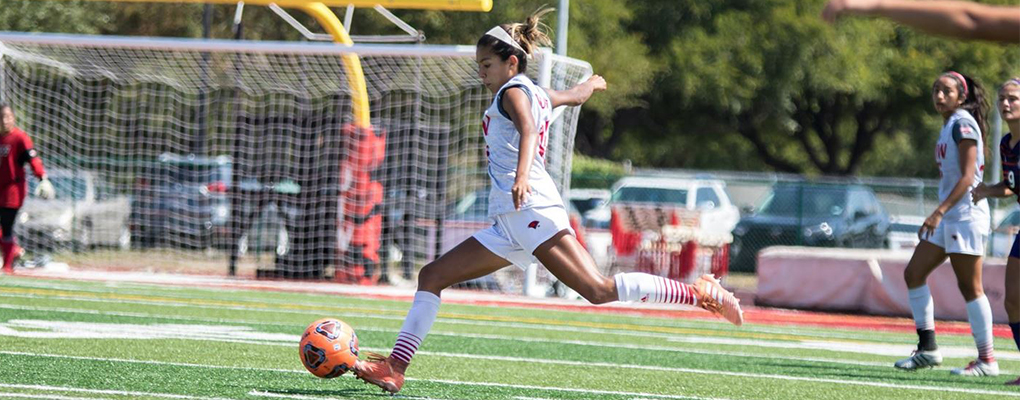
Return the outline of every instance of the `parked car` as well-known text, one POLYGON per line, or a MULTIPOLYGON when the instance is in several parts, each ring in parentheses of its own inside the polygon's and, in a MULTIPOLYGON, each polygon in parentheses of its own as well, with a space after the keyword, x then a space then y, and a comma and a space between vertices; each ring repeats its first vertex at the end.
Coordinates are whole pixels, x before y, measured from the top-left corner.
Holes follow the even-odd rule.
POLYGON ((700 211, 702 229, 729 233, 740 219, 740 212, 731 202, 725 190, 725 183, 720 180, 654 177, 625 177, 614 184, 611 197, 608 202, 585 213, 587 227, 608 229, 613 206, 619 204, 635 203, 668 205, 700 211))
POLYGON ((18 225, 16 231, 26 249, 46 251, 70 249, 83 250, 93 246, 102 246, 128 249, 131 245, 131 237, 129 228, 130 202, 127 196, 115 192, 109 184, 99 178, 94 172, 49 168, 46 175, 55 188, 55 197, 51 199, 34 198, 34 189, 38 182, 33 177, 29 181, 30 197, 21 208, 17 217, 18 225))
POLYGON ((887 213, 870 188, 859 185, 833 185, 802 183, 783 183, 775 186, 756 214, 743 217, 733 231, 734 239, 730 249, 730 269, 736 271, 755 271, 758 251, 763 248, 778 245, 794 245, 824 247, 867 248, 885 248, 890 223, 887 213))
POLYGON ((582 216, 589 211, 603 205, 610 199, 612 192, 607 189, 574 189, 570 189, 566 202, 569 209, 572 207, 575 212, 582 216))
POLYGON ((987 244, 989 255, 997 257, 1008 257, 1017 233, 1020 232, 1020 208, 1014 207, 1000 222, 996 228, 992 231, 987 244))
POLYGON ((888 248, 892 250, 907 250, 912 251, 919 243, 918 232, 926 217, 920 216, 899 215, 890 217, 890 224, 887 239, 888 248))
POLYGON ((171 243, 175 246, 202 248, 211 246, 214 234, 224 234, 230 214, 230 203, 226 193, 231 184, 231 160, 227 155, 209 158, 165 153, 152 165, 148 165, 136 183, 131 218, 131 230, 132 240, 142 245, 154 245, 162 243, 171 243))

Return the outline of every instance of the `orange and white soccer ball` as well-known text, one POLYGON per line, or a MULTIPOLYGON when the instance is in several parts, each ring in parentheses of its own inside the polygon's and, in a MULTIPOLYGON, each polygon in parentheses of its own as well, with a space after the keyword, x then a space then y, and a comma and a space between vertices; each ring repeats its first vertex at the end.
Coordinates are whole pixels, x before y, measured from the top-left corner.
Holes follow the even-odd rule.
POLYGON ((335 378, 353 369, 358 358, 358 340, 356 334, 351 326, 336 318, 324 318, 312 322, 306 329, 302 336, 299 347, 299 352, 302 363, 312 374, 321 378, 335 378))

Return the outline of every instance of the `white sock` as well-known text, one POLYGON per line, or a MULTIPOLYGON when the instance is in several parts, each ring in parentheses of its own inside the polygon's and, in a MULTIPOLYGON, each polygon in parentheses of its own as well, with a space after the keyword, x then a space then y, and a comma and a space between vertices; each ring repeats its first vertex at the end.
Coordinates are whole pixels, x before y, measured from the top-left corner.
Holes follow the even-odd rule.
POLYGON ((429 331, 437 315, 441 300, 438 296, 426 291, 417 291, 411 307, 396 340, 391 356, 403 361, 409 363, 429 331))
POLYGON ((928 287, 926 284, 919 287, 908 290, 910 307, 915 321, 916 328, 920 330, 935 330, 933 300, 928 287))
POLYGON ((983 295, 966 304, 968 319, 970 323, 972 332, 978 351, 979 358, 984 361, 989 363, 995 361, 993 350, 992 314, 989 302, 986 296, 983 295))
POLYGON ((645 273, 621 273, 614 276, 618 292, 618 300, 622 302, 632 302, 636 301, 645 302, 683 304, 696 305, 697 300, 690 285, 676 281, 645 273))

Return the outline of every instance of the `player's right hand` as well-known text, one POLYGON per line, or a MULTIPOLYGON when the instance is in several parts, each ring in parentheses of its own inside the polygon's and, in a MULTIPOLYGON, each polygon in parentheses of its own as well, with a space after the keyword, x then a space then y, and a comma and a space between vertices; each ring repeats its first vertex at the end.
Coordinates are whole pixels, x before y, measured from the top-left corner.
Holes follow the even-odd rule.
POLYGON ((39 183, 35 191, 35 196, 44 199, 50 199, 54 198, 55 194, 55 190, 51 182, 45 177, 39 182, 39 183))
POLYGON ((939 225, 944 214, 943 211, 935 210, 931 215, 927 217, 920 228, 918 232, 918 239, 925 240, 931 236, 939 225))

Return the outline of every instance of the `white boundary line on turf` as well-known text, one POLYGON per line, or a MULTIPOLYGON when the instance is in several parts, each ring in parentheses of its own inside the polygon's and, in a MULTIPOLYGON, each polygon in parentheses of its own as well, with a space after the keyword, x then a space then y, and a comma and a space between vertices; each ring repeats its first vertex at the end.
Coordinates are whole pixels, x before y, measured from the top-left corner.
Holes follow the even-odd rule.
MULTIPOLYGON (((296 395, 276 393, 264 391, 252 390, 248 395, 261 397, 282 398, 300 400, 319 400, 328 399, 328 397, 321 397, 302 395, 296 395)), ((443 400, 434 398, 417 396, 398 395, 400 396, 393 396, 401 399, 420 400, 443 400)))
MULTIPOLYGON (((108 285, 103 287, 119 290, 101 290, 85 287, 78 287, 66 285, 31 284, 21 284, 8 287, 61 290, 100 294, 119 294, 121 287, 108 285)), ((714 324, 719 325, 727 329, 730 325, 721 321, 715 321, 707 319, 692 319, 688 321, 699 323, 696 325, 685 323, 678 325, 642 325, 638 322, 627 322, 636 325, 654 328, 698 329, 706 328, 701 324, 714 324)), ((788 330, 780 326, 770 325, 751 325, 742 327, 741 332, 755 332, 777 334, 789 334, 788 330)), ((280 301, 268 301, 255 298, 231 299, 224 301, 245 302, 258 302, 269 305, 294 305, 310 307, 321 307, 322 303, 299 303, 280 301)), ((359 307, 366 311, 397 312, 404 316, 409 306, 403 304, 399 307, 359 307)), ((836 338, 854 340, 867 340, 862 338, 863 334, 846 334, 842 332, 826 332, 824 334, 826 338, 836 338)), ((139 284, 136 286, 155 286, 162 290, 174 292, 182 289, 174 286, 147 284, 139 284)), ((172 294, 179 300, 199 300, 203 299, 216 301, 222 299, 213 299, 194 296, 181 296, 177 294, 172 294)), ((130 294, 153 296, 152 292, 132 290, 130 294)), ((285 294, 307 294, 317 296, 327 295, 327 293, 309 293, 279 292, 285 294)), ((59 295, 50 297, 39 296, 35 298, 53 298, 76 299, 70 296, 59 295)), ((455 306, 484 307, 484 305, 455 303, 450 303, 455 306)), ((640 319, 641 315, 620 314, 621 318, 640 319)), ((229 290, 233 292, 248 292, 255 291, 259 294, 258 289, 229 290)), ((558 312, 572 312, 568 310, 552 309, 548 310, 540 309, 545 311, 558 312)), ((27 295, 0 294, 4 297, 31 296, 27 295)), ((825 329, 822 327, 802 326, 807 329, 825 329)), ((185 289, 214 290, 207 287, 185 289)), ((128 304, 132 301, 110 301, 114 303, 124 302, 128 304)), ((516 308, 523 310, 533 310, 529 308, 516 308)), ((169 304, 152 302, 148 304, 169 304)), ((889 334, 896 334, 896 332, 883 332, 889 334)), ((340 294, 344 296, 353 296, 350 294, 340 294)), ((380 301, 387 301, 384 299, 372 299, 380 301)), ((700 310, 698 307, 691 310, 700 310)), ((90 281, 90 283, 102 283, 90 281)))
MULTIPOLYGON (((337 312, 326 308, 302 310, 271 308, 258 308, 238 306, 229 306, 194 304, 155 301, 98 299, 72 296, 47 296, 12 294, 0 293, 0 297, 38 299, 53 299, 73 301, 114 304, 133 304, 185 308, 246 311, 252 312, 281 313, 307 315, 314 311, 329 312, 337 312)), ((573 333, 582 332, 597 334, 608 334, 646 338, 673 339, 678 335, 658 332, 618 330, 599 328, 570 326, 548 325, 537 323, 531 323, 496 321, 477 321, 445 317, 439 317, 436 322, 452 324, 493 327, 491 326, 501 326, 524 329, 538 329, 573 333)), ((340 315, 361 318, 397 321, 403 321, 404 314, 391 316, 365 313, 341 312, 340 315)), ((698 329, 694 327, 646 326, 653 328, 698 329)), ((817 335, 800 335, 805 337, 802 341, 823 338, 817 335)), ((843 339, 868 342, 867 338, 857 337, 847 337, 843 339)), ((789 334, 786 332, 759 330, 760 332, 770 334, 789 334)), ((910 350, 916 344, 904 343, 910 350)), ((749 329, 742 332, 753 333, 759 332, 749 329)), ((745 342, 738 345, 749 345, 745 342)), ((1020 355, 1015 359, 1020 360, 1020 355)))
MULTIPOLYGON (((576 362, 508 357, 483 356, 477 355, 468 356, 449 353, 428 353, 433 355, 450 357, 491 359, 519 362, 585 366, 592 367, 625 368, 710 375, 718 375, 757 379, 774 379, 815 383, 828 383, 842 385, 861 386, 924 391, 940 391, 975 394, 998 395, 1013 397, 1020 397, 1020 392, 996 391, 947 387, 891 384, 887 383, 819 378, 799 377, 784 375, 748 373, 668 367, 630 366, 621 364, 576 362)), ((470 382, 436 379, 409 378, 405 380, 475 386, 486 386, 525 389, 594 393, 676 399, 703 399, 696 397, 686 396, 579 389, 508 384, 485 382, 470 382)), ((22 352, 0 351, 0 354, 7 354, 40 357, 67 358, 84 360, 182 366, 202 368, 247 370, 298 373, 307 373, 303 370, 296 370, 218 366, 210 365, 93 357, 70 356, 22 352)), ((174 397, 187 399, 192 397, 174 397)), ((0 383, 0 387, 6 386, 0 383)))
MULTIPOLYGON (((722 398, 709 398, 689 396, 646 393, 621 392, 590 390, 566 388, 518 385, 483 382, 469 382, 415 378, 407 377, 406 381, 417 381, 458 385, 479 386, 488 386, 510 388, 538 390, 612 394, 627 396, 643 396, 651 398, 685 400, 730 400, 722 398)), ((182 363, 141 360, 119 359, 96 357, 68 356, 53 354, 46 354, 23 352, 0 351, 0 354, 6 354, 39 357, 64 358, 81 360, 146 364, 151 365, 165 365, 200 368, 277 372, 301 374, 307 374, 306 370, 297 370, 262 368, 237 367, 182 363)), ((179 395, 167 395, 171 396, 184 396, 174 398, 204 400, 226 400, 228 399, 194 397, 179 395)), ((26 385, 12 385, 0 384, 0 387, 11 386, 28 386, 26 385)), ((352 375, 345 375, 341 377, 354 379, 352 375)), ((90 391, 86 389, 77 389, 81 391, 90 391)), ((70 391, 75 388, 65 388, 70 391)))
POLYGON ((122 396, 145 396, 174 399, 201 400, 232 400, 229 399, 214 397, 194 396, 163 393, 112 390, 96 389, 90 389, 71 387, 36 385, 8 384, 0 383, 0 387, 7 388, 48 391, 85 393, 104 394, 122 396))
MULTIPOLYGON (((101 287, 115 290, 104 290, 81 286, 53 283, 61 281, 51 280, 39 280, 41 281, 22 282, 9 286, 13 288, 44 289, 74 291, 101 294, 117 294, 125 286, 118 286, 122 282, 114 282, 114 285, 106 285, 101 287)), ((211 287, 184 287, 150 283, 134 283, 129 281, 125 283, 131 285, 135 290, 130 290, 130 294, 149 296, 153 295, 151 291, 144 291, 146 287, 154 287, 170 292, 176 292, 182 290, 218 290, 211 287)), ((756 332, 778 334, 789 334, 789 330, 769 325, 743 326, 741 332, 756 332)), ((320 303, 298 303, 282 301, 269 301, 256 298, 246 298, 242 299, 230 299, 226 301, 249 302, 259 302, 272 305, 294 305, 314 307, 323 305, 320 303)), ((402 304, 398 307, 364 307, 364 311, 400 312, 403 316, 410 305, 402 304)), ((864 340, 860 334, 845 334, 841 332, 825 332, 825 337, 855 340, 864 340)), ((642 325, 648 327, 658 328, 703 329, 701 325, 696 326, 685 324, 679 325, 642 325)), ((303 295, 324 296, 332 294, 323 292, 294 292, 284 291, 276 293, 295 295, 303 295)), ((238 289, 222 289, 232 293, 261 293, 258 288, 238 289)), ((727 327, 728 323, 703 319, 692 320, 699 323, 716 324, 727 327)), ((181 296, 177 294, 172 294, 177 298, 183 300, 193 300, 210 299, 206 297, 190 296, 181 296)), ((622 318, 639 319, 643 316, 630 314, 619 314, 622 318)), ((450 303, 456 306, 464 306, 483 307, 485 305, 456 303, 450 303)), ((31 296, 27 295, 0 294, 1 297, 31 296)), ((356 293, 342 293, 338 295, 349 297, 358 295, 356 293)), ((36 297, 39 298, 70 298, 66 296, 36 297)), ((554 312, 572 311, 556 309, 542 310, 554 312)), ((645 304, 636 310, 642 310, 653 304, 645 304)), ((822 329, 823 327, 803 326, 808 329, 822 329)), ((103 283, 101 281, 84 281, 93 284, 103 283)), ((523 310, 531 310, 531 308, 515 308, 523 310)), ((692 306, 689 310, 701 310, 692 306)), ((388 301, 385 299, 371 299, 379 301, 388 301)), ((896 332, 885 332, 891 334, 896 332)), ((116 303, 121 301, 111 301, 116 303)), ((686 311, 682 309, 677 311, 686 311)))
MULTIPOLYGON (((533 338, 440 331, 436 330, 428 333, 433 336, 465 337, 488 340, 500 340, 530 343, 541 343, 599 347, 610 346, 635 350, 660 351, 706 355, 761 358, 794 361, 803 361, 847 365, 877 367, 885 367, 891 365, 887 362, 872 362, 842 359, 792 356, 783 356, 771 354, 760 354, 743 352, 704 350, 680 347, 649 346, 624 343, 533 338)), ((289 324, 245 320, 157 315, 142 313, 111 312, 28 306, 13 306, 0 304, 0 308, 40 311, 76 313, 92 315, 103 315, 122 316, 140 318, 157 318, 175 320, 236 324, 289 326, 289 324)), ((394 330, 365 327, 359 327, 357 331, 386 332, 394 332, 394 330)), ((274 345, 277 343, 268 343, 236 340, 229 342, 237 343, 274 345)), ((1001 370, 1003 374, 1015 374, 1009 370, 1001 370)), ((857 354, 870 354, 860 352, 857 354)))
POLYGON ((12 393, 4 392, 0 392, 0 398, 33 398, 38 399, 61 400, 114 400, 109 398, 85 397, 72 397, 56 395, 34 394, 12 393))
MULTIPOLYGON (((805 340, 800 342, 739 339, 720 337, 693 337, 651 333, 645 334, 596 328, 572 328, 525 323, 468 321, 439 318, 437 322, 462 325, 491 327, 495 325, 521 329, 540 329, 556 331, 583 332, 595 334, 610 334, 643 338, 661 338, 671 342, 694 344, 745 346, 764 348, 779 348, 799 350, 815 350, 886 356, 897 356, 908 351, 913 346, 881 345, 870 343, 850 344, 820 340, 805 340)), ((574 340, 563 340, 440 331, 429 332, 433 335, 528 342, 578 345, 583 346, 610 346, 638 350, 681 352, 693 354, 718 355, 741 357, 751 357, 832 363, 867 366, 885 366, 889 363, 808 357, 777 356, 742 352, 702 350, 681 347, 649 346, 615 342, 598 342, 574 340)), ((235 323, 253 325, 277 325, 271 322, 208 318, 169 316, 154 314, 73 309, 0 304, 0 308, 121 316, 143 318, 160 318, 174 320, 205 321, 220 323, 235 323)), ((946 357, 970 358, 971 347, 941 346, 944 352, 952 350, 946 357)), ((350 317, 403 321, 403 317, 390 317, 348 313, 350 317)), ((998 358, 1004 360, 1020 360, 1020 355, 1012 352, 998 352, 998 358)), ((275 344, 238 340, 220 340, 226 342, 257 344, 275 344)), ((388 329, 358 328, 362 330, 384 332, 396 332, 388 329)), ((251 309, 247 311, 268 311, 261 309, 251 309)), ((1002 370, 1005 375, 1014 371, 1002 370)), ((294 312, 287 309, 279 312, 294 312)), ((96 300, 104 303, 110 300, 96 300)), ((190 306, 202 308, 207 306, 190 306)))
MULTIPOLYGON (((263 308, 239 306, 227 306, 196 304, 187 303, 186 300, 203 300, 198 297, 180 297, 180 301, 170 302, 155 300, 121 300, 101 299, 68 295, 40 296, 42 295, 0 293, 0 297, 43 299, 53 299, 71 301, 84 301, 117 304, 134 304, 155 305, 171 307, 188 307, 225 310, 238 310, 306 314, 312 311, 337 312, 329 307, 324 308, 303 310, 272 308, 263 308)), ((358 317, 391 320, 402 320, 407 308, 393 308, 376 307, 363 309, 366 313, 357 313, 345 312, 343 314, 358 317), (398 312, 400 316, 384 316, 368 313, 372 311, 398 312)), ((865 331, 860 334, 848 334, 841 332, 827 332, 823 335, 814 332, 807 334, 798 334, 806 340, 813 338, 832 338, 862 341, 875 341, 867 336, 865 331)), ((608 333, 646 337, 656 335, 658 337, 669 338, 673 335, 647 331, 634 332, 626 331, 618 331, 596 328, 586 328, 595 333, 608 333)), ((788 330, 765 325, 759 326, 746 326, 739 332, 746 333, 756 333, 790 335, 788 330)), ((628 321, 631 325, 647 328, 688 329, 706 329, 705 327, 690 325, 642 325, 628 321)), ((468 321, 451 318, 440 318, 440 320, 452 323, 489 326, 506 322, 496 321, 468 321)), ((541 329, 575 332, 578 327, 566 326, 554 326, 530 324, 541 329)), ((263 304, 275 306, 292 305, 311 307, 321 307, 323 304, 262 302, 263 304)), ((87 289, 53 289, 57 290, 73 290, 87 293, 104 294, 116 294, 121 293, 116 291, 103 291, 87 289)), ((696 320, 700 322, 712 324, 710 320, 696 320)), ((916 343, 905 343, 913 348, 916 343)), ((810 329, 819 329, 816 327, 804 327, 810 329)), ((208 299, 214 302, 218 299, 208 299)), ((152 294, 138 294, 148 296, 152 294)), ((718 330, 714 328, 707 328, 711 330, 718 330)), ((38 286, 47 289, 44 285, 38 286)), ((259 300, 249 300, 254 302, 259 300)))

